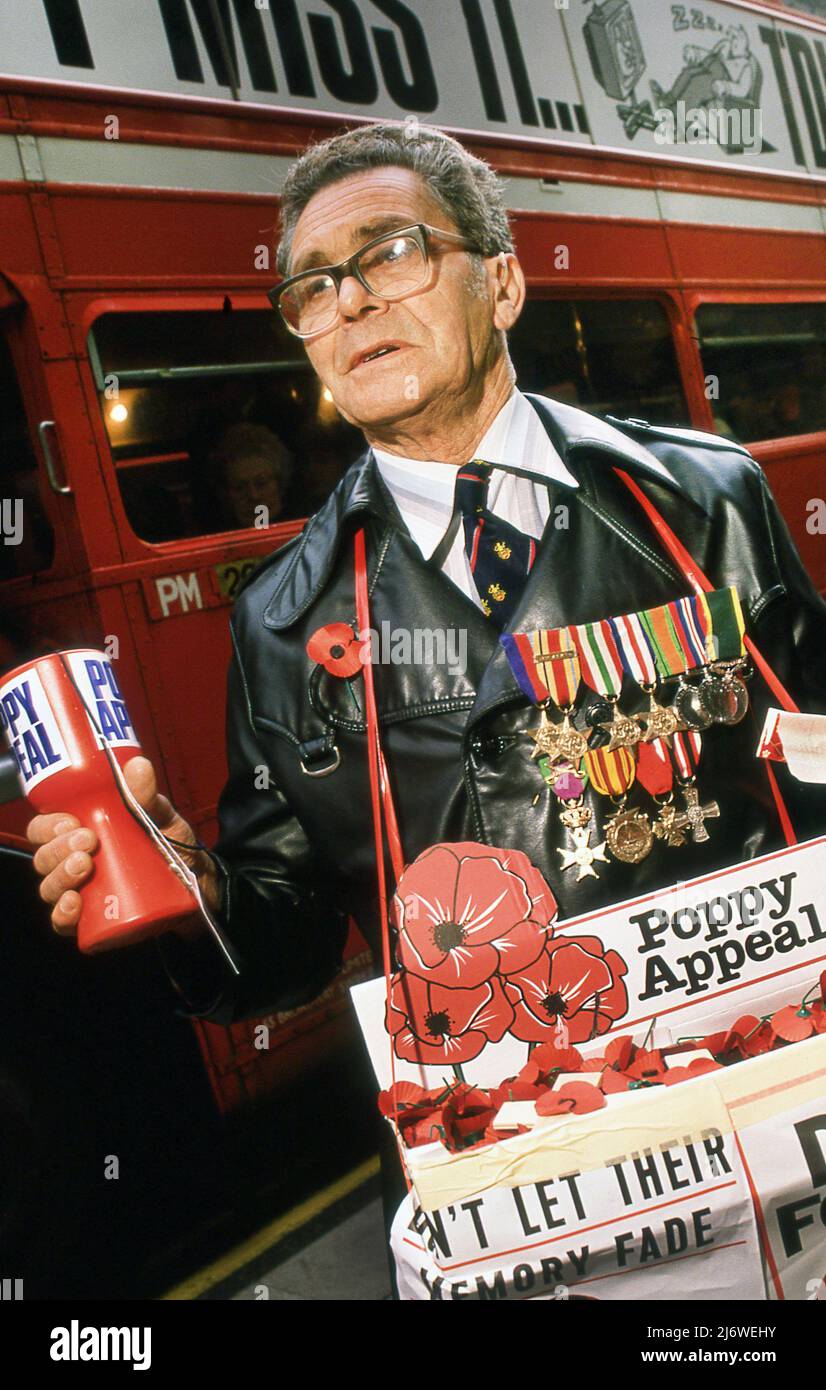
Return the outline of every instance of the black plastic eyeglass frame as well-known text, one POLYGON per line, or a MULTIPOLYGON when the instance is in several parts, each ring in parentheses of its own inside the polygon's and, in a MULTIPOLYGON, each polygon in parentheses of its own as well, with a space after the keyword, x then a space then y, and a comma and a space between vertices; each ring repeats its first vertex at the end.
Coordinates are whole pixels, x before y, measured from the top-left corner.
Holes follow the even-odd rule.
MULTIPOLYGON (((407 236, 415 240, 423 256, 426 270, 430 262, 428 237, 438 237, 452 242, 471 252, 478 253, 478 249, 462 235, 420 223, 394 229, 371 239, 345 260, 337 264, 312 267, 288 278, 268 292, 268 298, 273 308, 277 309, 284 324, 293 335, 303 339, 310 338, 327 331, 327 326, 304 335, 289 323, 281 307, 280 300, 285 291, 299 282, 312 276, 327 275, 333 280, 338 295, 342 279, 352 274, 370 294, 378 294, 367 282, 361 272, 359 263, 362 256, 375 246, 398 237, 407 236)), ((405 290, 399 295, 379 295, 378 297, 391 301, 403 298, 415 291, 405 290)), ((332 318, 329 328, 336 321, 332 318)))

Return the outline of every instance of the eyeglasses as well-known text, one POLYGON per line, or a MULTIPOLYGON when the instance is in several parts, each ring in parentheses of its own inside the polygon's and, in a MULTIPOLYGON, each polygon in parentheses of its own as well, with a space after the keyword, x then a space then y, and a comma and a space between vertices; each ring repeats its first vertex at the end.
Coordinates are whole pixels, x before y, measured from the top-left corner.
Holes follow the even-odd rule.
POLYGON ((420 288, 427 282, 429 263, 429 240, 439 238, 469 250, 477 250, 460 235, 423 224, 413 224, 372 239, 346 260, 334 265, 309 269, 287 279, 267 294, 271 304, 278 309, 288 330, 300 338, 310 338, 332 327, 339 314, 338 298, 341 281, 348 276, 354 276, 369 292, 387 300, 399 300, 420 288))

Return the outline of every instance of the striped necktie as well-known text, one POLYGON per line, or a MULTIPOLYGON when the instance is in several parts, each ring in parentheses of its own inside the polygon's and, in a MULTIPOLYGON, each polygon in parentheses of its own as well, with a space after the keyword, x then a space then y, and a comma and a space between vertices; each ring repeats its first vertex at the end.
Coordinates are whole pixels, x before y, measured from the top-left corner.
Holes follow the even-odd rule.
POLYGON ((459 469, 455 486, 455 506, 463 522, 465 547, 474 581, 484 612, 500 630, 510 622, 535 559, 537 546, 533 539, 487 509, 487 495, 492 466, 478 458, 459 469))

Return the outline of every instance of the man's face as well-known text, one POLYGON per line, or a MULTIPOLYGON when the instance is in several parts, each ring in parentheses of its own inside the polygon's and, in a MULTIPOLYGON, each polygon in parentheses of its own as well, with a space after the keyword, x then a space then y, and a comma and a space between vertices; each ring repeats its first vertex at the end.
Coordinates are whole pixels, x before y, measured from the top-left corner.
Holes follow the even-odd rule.
MULTIPOLYGON (((501 350, 494 293, 496 257, 485 261, 488 290, 480 293, 476 271, 466 252, 450 243, 431 241, 429 277, 422 289, 403 300, 388 302, 369 292, 352 275, 342 282, 339 295, 339 318, 332 329, 306 343, 309 359, 342 415, 370 435, 373 430, 418 416, 449 415, 460 399, 478 389, 489 364, 501 350), (391 351, 367 361, 364 355, 382 345, 391 351)), ((421 177, 406 169, 388 167, 356 174, 317 192, 300 216, 294 234, 290 274, 317 264, 334 264, 348 257, 374 235, 420 222, 457 233, 458 229, 431 197, 421 177)))

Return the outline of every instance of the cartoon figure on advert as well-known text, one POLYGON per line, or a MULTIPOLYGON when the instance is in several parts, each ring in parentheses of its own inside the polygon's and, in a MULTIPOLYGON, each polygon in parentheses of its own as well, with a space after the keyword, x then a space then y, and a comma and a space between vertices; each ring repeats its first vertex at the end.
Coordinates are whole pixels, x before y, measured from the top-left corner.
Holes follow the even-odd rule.
POLYGON ((759 101, 762 84, 762 71, 759 63, 750 50, 749 37, 743 25, 730 25, 721 39, 711 49, 696 45, 686 45, 683 50, 684 67, 669 90, 665 91, 655 79, 649 82, 657 106, 674 110, 679 100, 691 107, 709 106, 715 104, 732 107, 753 109, 759 101))

